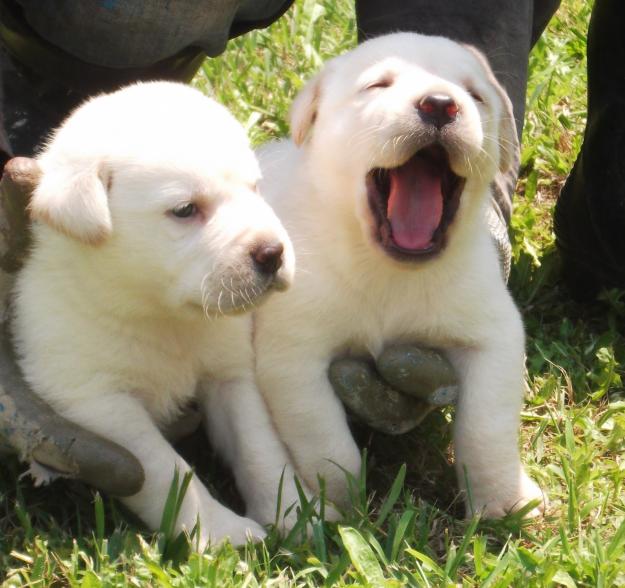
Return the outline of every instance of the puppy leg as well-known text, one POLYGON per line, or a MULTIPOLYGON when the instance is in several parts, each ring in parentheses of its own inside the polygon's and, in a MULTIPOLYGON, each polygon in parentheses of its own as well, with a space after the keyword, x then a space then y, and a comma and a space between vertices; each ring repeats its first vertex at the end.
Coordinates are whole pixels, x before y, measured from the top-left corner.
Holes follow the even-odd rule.
POLYGON ((457 472, 460 486, 466 490, 467 517, 478 511, 487 517, 496 519, 521 508, 531 501, 539 498, 542 504, 531 512, 529 516, 537 516, 544 508, 544 498, 540 489, 526 474, 521 463, 518 445, 518 436, 522 403, 523 361, 523 334, 520 319, 516 324, 506 329, 501 329, 502 339, 481 349, 456 351, 450 355, 461 381, 461 390, 456 411, 454 437, 457 472))
MULTIPOLYGON (((297 507, 299 500, 294 480, 295 472, 286 449, 278 436, 266 406, 253 381, 239 379, 223 382, 202 382, 200 394, 203 399, 208 432, 215 447, 231 465, 240 491, 245 501, 249 517, 264 524, 276 523, 278 496, 280 491, 280 510, 277 522, 283 530, 292 528, 297 521, 297 507)), ((302 479, 301 483, 308 498, 312 496, 302 479)))
MULTIPOLYGON (((176 467, 182 477, 191 469, 164 438, 141 403, 133 397, 119 394, 104 394, 97 397, 79 401, 63 414, 68 418, 128 449, 139 459, 145 474, 145 482, 139 493, 121 500, 152 529, 158 528, 176 467)), ((210 543, 215 544, 227 538, 235 545, 245 544, 248 535, 255 539, 262 539, 266 532, 254 521, 238 516, 215 500, 194 474, 185 496, 176 525, 176 531, 191 530, 199 519, 201 548, 210 543)))
POLYGON ((348 497, 348 485, 344 470, 355 476, 359 476, 361 460, 360 452, 350 432, 343 407, 331 388, 327 375, 328 365, 324 362, 315 361, 309 353, 301 356, 281 355, 278 361, 265 361, 259 365, 259 380, 261 389, 279 433, 292 456, 297 471, 311 488, 319 490, 317 475, 324 477, 328 497, 337 504, 346 504, 348 497), (282 369, 266 369, 270 366, 281 366, 282 369))

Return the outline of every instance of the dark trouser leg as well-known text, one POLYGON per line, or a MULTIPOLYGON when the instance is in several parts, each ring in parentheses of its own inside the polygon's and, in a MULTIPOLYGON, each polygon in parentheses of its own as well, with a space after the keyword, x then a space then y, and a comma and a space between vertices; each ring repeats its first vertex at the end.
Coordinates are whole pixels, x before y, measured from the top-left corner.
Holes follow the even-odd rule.
MULTIPOLYGON (((190 82, 205 58, 204 50, 193 43, 192 31, 189 40, 190 46, 173 55, 149 65, 138 67, 107 67, 86 62, 47 41, 32 28, 19 3, 13 0, 0 0, 0 102, 2 117, 0 121, 0 171, 9 154, 28 156, 32 155, 50 130, 58 125, 72 109, 89 96, 116 90, 120 87, 137 81, 160 80, 190 82)), ((255 28, 263 28, 275 21, 287 10, 293 0, 282 0, 255 4, 253 0, 221 0, 203 10, 203 15, 213 21, 215 42, 203 47, 211 55, 215 55, 225 48, 221 43, 227 37, 235 37, 255 28)), ((115 52, 110 50, 120 42, 122 47, 133 35, 133 22, 120 19, 115 25, 116 37, 107 43, 92 42, 106 63, 115 52)), ((101 11, 89 12, 76 8, 80 15, 80 23, 87 19, 106 21, 110 16, 101 11)), ((184 26, 174 18, 170 24, 173 34, 178 34, 176 27, 184 26)))
POLYGON ((28 76, 17 68, 5 52, 0 49, 0 73, 3 92, 1 107, 3 126, 11 153, 5 154, 1 163, 3 168, 8 155, 32 156, 51 129, 59 125, 70 110, 82 101, 83 97, 61 87, 54 88, 41 80, 28 76))
POLYGON ((625 66, 625 37, 622 32, 625 21, 625 4, 616 0, 597 0, 594 6, 588 36, 588 116, 583 145, 574 167, 562 191, 556 207, 554 220, 557 244, 562 257, 564 277, 573 294, 580 299, 594 297, 601 287, 625 287, 625 66))
MULTIPOLYGON (((445 36, 455 40, 473 45, 485 53, 497 78, 506 90, 512 102, 519 135, 522 131, 527 80, 528 55, 531 48, 560 4, 560 0, 388 0, 357 0, 356 5, 359 35, 361 39, 397 31, 412 31, 425 34, 445 36)), ((509 220, 512 193, 516 182, 516 173, 497 179, 494 192, 503 218, 509 220)))

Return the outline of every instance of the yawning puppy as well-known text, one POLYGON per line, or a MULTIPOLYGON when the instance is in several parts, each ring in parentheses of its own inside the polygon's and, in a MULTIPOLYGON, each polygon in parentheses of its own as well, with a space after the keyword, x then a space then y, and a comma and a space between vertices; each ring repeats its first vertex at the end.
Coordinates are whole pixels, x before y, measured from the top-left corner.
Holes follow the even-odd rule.
MULTIPOLYGON (((254 383, 250 315, 240 316, 275 290, 283 290, 291 283, 294 261, 290 240, 273 212, 257 193, 258 165, 242 128, 224 108, 190 88, 168 82, 135 85, 112 94, 94 98, 75 111, 53 137, 38 159, 43 175, 31 203, 34 239, 32 254, 17 280, 14 331, 22 369, 32 388, 65 417, 129 449, 144 467, 145 482, 141 492, 123 501, 151 527, 157 529, 176 467, 182 475, 191 469, 159 432, 194 397, 200 401, 215 445, 231 463, 251 519, 240 517, 217 502, 194 475, 182 505, 177 528, 190 530, 199 522, 201 545, 228 537, 237 545, 248 536, 265 536, 258 523, 274 522, 279 481, 288 459, 254 383)), ((284 506, 297 498, 288 467, 282 492, 284 506)))
POLYGON ((330 498, 344 500, 347 484, 341 467, 356 475, 361 458, 347 425, 343 408, 328 383, 327 372, 331 359, 343 353, 379 353, 387 343, 410 342, 446 351, 456 370, 462 386, 455 419, 455 452, 459 483, 467 489, 467 511, 498 517, 543 495, 524 472, 519 458, 518 433, 523 385, 524 334, 520 316, 504 284, 495 248, 486 225, 485 210, 490 196, 489 185, 498 170, 509 169, 518 143, 509 101, 482 57, 475 51, 446 39, 404 33, 377 38, 332 61, 302 90, 292 109, 292 142, 277 143, 261 151, 262 189, 295 243, 299 268, 293 289, 259 310, 255 329, 259 383, 280 432, 304 481, 314 487, 319 473, 325 477, 330 498))

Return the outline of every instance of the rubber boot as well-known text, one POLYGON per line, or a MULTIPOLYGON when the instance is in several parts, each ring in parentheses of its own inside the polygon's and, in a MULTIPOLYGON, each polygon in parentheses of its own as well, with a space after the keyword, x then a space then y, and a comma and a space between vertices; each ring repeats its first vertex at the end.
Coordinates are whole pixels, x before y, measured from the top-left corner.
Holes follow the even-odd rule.
POLYGON ((589 29, 587 54, 588 70, 588 118, 582 147, 573 169, 562 190, 555 209, 554 224, 557 246, 561 255, 564 279, 574 297, 581 300, 593 298, 604 287, 625 287, 625 39, 622 28, 625 23, 625 4, 616 0, 597 0, 594 6, 589 29))

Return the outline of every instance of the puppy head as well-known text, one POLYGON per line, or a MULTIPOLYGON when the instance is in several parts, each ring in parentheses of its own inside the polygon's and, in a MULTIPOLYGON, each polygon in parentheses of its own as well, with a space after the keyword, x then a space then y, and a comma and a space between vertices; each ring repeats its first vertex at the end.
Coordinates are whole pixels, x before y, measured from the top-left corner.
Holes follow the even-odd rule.
POLYGON ((89 256, 114 287, 132 291, 133 295, 178 309, 201 310, 210 315, 243 312, 261 301, 270 291, 288 288, 294 271, 294 254, 285 229, 255 189, 261 172, 242 128, 224 108, 187 86, 160 82, 130 86, 115 93, 92 99, 76 110, 55 134, 39 158, 43 176, 31 202, 31 217, 63 234, 77 255, 89 256))
POLYGON ((368 239, 396 260, 413 261, 430 257, 443 249, 463 225, 472 223, 482 206, 490 183, 499 169, 505 171, 513 165, 518 151, 517 135, 509 99, 494 77, 485 59, 475 50, 440 37, 430 37, 409 33, 400 33, 373 39, 333 61, 304 88, 294 103, 291 115, 293 140, 306 151, 313 168, 324 170, 324 175, 317 174, 317 181, 325 183, 322 191, 335 197, 331 204, 337 213, 355 214, 368 239))

